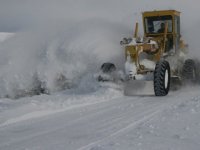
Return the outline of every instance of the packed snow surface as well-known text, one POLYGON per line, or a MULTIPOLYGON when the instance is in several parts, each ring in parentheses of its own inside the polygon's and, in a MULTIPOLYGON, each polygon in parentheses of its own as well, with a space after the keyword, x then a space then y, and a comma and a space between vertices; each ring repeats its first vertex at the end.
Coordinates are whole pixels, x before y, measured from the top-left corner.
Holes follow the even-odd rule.
POLYGON ((96 84, 95 90, 88 92, 80 90, 75 90, 59 92, 53 95, 44 95, 21 99, 16 101, 5 99, 1 99, 0 104, 0 134, 0 149, 7 150, 19 150, 23 149, 36 150, 61 150, 65 149, 70 150, 129 150, 135 150, 139 149, 150 150, 161 150, 176 149, 189 150, 187 149, 197 150, 200 145, 200 121, 199 117, 200 113, 200 104, 199 87, 191 87, 185 88, 180 91, 172 92, 166 97, 155 97, 152 95, 128 97, 123 95, 123 91, 120 85, 106 83, 104 84, 96 84))
POLYGON ((191 51, 190 55, 199 57, 199 30, 200 19, 194 15, 199 13, 199 1, 177 0, 171 1, 141 0, 137 1, 129 0, 100 0, 39 0, 29 1, 21 0, 15 1, 8 0, 0 2, 0 98, 0 149, 7 150, 130 150, 198 150, 200 146, 200 101, 199 86, 192 86, 184 87, 177 91, 171 91, 167 97, 156 97, 151 93, 130 97, 124 96, 123 83, 98 83, 94 78, 103 62, 114 62, 118 69, 123 71, 125 62, 123 49, 118 42, 124 37, 132 37, 136 20, 140 23, 139 35, 142 35, 142 27, 141 12, 147 10, 176 9, 181 11, 181 27, 182 37, 189 45, 191 51), (50 92, 46 94, 28 97, 30 91, 37 85, 37 81, 41 81, 50 92), (61 92, 58 85, 60 79, 68 85, 61 92), (17 99, 9 99, 19 97, 20 94, 25 97, 17 99))

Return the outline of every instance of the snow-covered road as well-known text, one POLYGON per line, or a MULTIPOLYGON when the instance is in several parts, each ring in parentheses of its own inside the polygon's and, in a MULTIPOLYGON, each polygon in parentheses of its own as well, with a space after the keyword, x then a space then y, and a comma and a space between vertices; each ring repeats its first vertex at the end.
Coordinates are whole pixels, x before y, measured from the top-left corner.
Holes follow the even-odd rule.
POLYGON ((122 90, 112 86, 100 87, 96 92, 87 94, 85 93, 75 95, 64 92, 49 96, 37 96, 30 98, 28 102, 26 97, 26 103, 23 99, 15 102, 1 101, 1 105, 8 103, 0 114, 1 121, 0 128, 0 149, 5 150, 61 150, 65 149, 70 150, 123 150, 131 150, 146 149, 150 150, 171 149, 180 149, 184 150, 193 149, 198 149, 200 145, 200 121, 199 117, 200 113, 200 104, 199 87, 187 88, 180 91, 172 92, 167 97, 141 96, 129 97, 123 96, 122 90), (13 113, 18 111, 18 114, 13 113))
POLYGON ((133 37, 133 28, 136 22, 139 22, 139 36, 143 35, 142 21, 141 12, 155 10, 172 9, 181 11, 181 35, 186 44, 189 44, 190 55, 196 58, 200 58, 198 38, 200 34, 198 28, 200 24, 200 19, 193 14, 199 14, 199 1, 180 0, 172 1, 141 0, 137 2, 132 0, 81 0, 38 0, 25 2, 25 0, 11 1, 0 1, 0 112, 0 150, 200 150, 200 87, 185 87, 177 91, 171 91, 166 97, 156 97, 152 95, 140 96, 124 96, 123 91, 123 86, 115 84, 107 84, 101 85, 94 80, 93 75, 98 72, 101 64, 108 61, 116 64, 118 70, 124 70, 124 50, 119 43, 123 37, 133 37), (18 99, 10 99, 5 97, 13 98, 18 97, 18 93, 29 92, 34 86, 35 78, 42 82, 51 91, 51 95, 39 95, 31 97, 25 97, 18 99), (64 75, 69 83, 73 83, 70 89, 58 92, 57 87, 54 82, 60 75, 64 75))

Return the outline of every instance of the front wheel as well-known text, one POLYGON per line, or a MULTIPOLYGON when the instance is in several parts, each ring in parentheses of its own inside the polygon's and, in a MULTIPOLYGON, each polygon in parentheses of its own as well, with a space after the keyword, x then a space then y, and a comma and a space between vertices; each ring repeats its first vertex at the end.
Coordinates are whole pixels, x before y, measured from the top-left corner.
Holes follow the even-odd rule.
POLYGON ((166 96, 168 94, 170 86, 170 66, 168 62, 164 60, 157 62, 156 65, 154 73, 154 92, 156 96, 166 96))

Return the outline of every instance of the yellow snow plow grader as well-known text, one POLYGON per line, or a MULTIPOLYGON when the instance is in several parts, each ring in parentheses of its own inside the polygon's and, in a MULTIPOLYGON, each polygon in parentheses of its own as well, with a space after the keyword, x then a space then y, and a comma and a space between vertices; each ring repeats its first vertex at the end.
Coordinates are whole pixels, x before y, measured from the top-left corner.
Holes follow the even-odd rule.
MULTIPOLYGON (((142 13, 143 18, 144 36, 139 38, 138 33, 138 23, 136 23, 135 30, 133 37, 129 38, 123 38, 123 40, 119 43, 124 46, 126 59, 125 66, 125 75, 124 80, 127 85, 131 86, 133 91, 138 87, 142 87, 139 85, 145 85, 145 83, 149 81, 153 82, 154 92, 156 96, 163 96, 167 95, 170 89, 170 82, 178 81, 181 83, 190 82, 194 82, 198 79, 199 74, 196 68, 196 64, 194 60, 188 59, 186 55, 188 50, 187 46, 181 38, 180 27, 180 12, 173 10, 163 10, 161 11, 148 11, 142 13)), ((116 69, 115 65, 111 63, 104 63, 101 67, 102 72, 108 76, 112 74, 116 69)), ((103 75, 99 75, 98 80, 103 81, 109 80, 109 78, 104 79, 103 75)))

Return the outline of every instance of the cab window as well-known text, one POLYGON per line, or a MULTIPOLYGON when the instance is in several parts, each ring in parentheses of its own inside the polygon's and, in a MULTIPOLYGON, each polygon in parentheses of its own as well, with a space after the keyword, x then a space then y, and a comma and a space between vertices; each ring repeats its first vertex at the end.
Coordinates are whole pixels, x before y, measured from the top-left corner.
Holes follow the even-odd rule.
POLYGON ((145 32, 148 34, 164 33, 164 29, 163 29, 165 25, 166 21, 168 24, 168 33, 169 33, 173 32, 172 17, 173 16, 154 16, 152 17, 145 17, 145 32))

